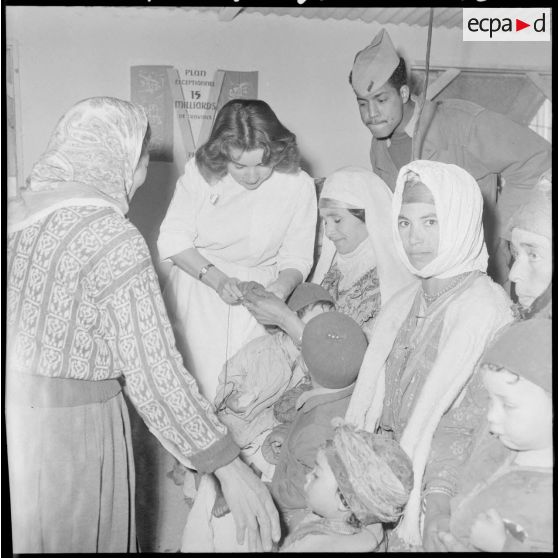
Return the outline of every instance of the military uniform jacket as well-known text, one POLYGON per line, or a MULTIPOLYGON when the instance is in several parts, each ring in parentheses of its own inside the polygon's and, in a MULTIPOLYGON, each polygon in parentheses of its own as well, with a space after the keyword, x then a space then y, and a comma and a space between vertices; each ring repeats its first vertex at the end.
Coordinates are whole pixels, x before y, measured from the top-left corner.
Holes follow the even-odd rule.
MULTIPOLYGON (((456 164, 467 170, 479 183, 485 202, 484 220, 486 237, 497 240, 514 211, 528 199, 529 193, 542 173, 551 166, 551 147, 549 143, 527 127, 519 124, 505 116, 468 101, 457 99, 448 99, 440 101, 425 101, 418 132, 413 139, 413 150, 419 143, 418 158, 456 164), (499 186, 498 175, 500 175, 501 190, 499 186)), ((371 164, 375 172, 394 190, 398 171, 389 154, 387 141, 373 138, 370 153, 371 164)))

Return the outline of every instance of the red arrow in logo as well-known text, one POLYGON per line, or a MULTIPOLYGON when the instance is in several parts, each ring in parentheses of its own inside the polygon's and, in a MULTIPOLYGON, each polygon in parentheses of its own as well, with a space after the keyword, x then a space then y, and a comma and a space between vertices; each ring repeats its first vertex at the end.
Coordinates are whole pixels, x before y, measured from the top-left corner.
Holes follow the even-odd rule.
POLYGON ((521 20, 516 18, 516 31, 519 31, 528 27, 531 25, 521 20))

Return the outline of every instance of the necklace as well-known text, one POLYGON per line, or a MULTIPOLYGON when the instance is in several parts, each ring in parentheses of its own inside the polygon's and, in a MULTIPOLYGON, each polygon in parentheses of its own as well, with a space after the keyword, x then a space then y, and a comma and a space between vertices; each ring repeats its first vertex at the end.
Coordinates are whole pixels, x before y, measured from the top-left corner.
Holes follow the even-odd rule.
POLYGON ((455 288, 457 286, 470 274, 470 272, 466 272, 456 276, 448 285, 436 293, 431 295, 427 294, 423 288, 422 294, 424 299, 427 304, 429 304, 433 302, 444 294, 455 288))

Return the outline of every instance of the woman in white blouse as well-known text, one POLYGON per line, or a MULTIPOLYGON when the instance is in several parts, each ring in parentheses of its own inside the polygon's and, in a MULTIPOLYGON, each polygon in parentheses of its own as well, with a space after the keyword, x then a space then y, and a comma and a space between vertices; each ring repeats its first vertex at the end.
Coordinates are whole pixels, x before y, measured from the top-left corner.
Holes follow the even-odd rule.
POLYGON ((243 305, 239 284, 244 281, 256 281, 284 300, 309 273, 312 263, 317 214, 315 187, 312 178, 300 168, 295 135, 285 128, 268 105, 260 100, 237 99, 226 103, 218 113, 209 139, 186 165, 184 174, 180 178, 166 216, 161 226, 158 247, 160 257, 173 263, 164 294, 179 346, 187 368, 197 380, 202 394, 212 401, 215 393, 219 374, 225 361, 245 343, 265 332, 243 305))

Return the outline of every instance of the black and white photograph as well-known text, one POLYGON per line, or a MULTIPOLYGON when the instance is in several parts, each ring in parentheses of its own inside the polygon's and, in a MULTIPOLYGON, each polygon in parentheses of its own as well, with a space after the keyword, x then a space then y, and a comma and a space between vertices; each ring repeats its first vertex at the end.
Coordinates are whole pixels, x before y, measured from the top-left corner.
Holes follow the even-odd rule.
POLYGON ((290 0, 271 6, 241 1, 165 5, 155 0, 118 5, 60 5, 3 3, 4 89, 3 132, 3 411, 3 551, 19 554, 168 553, 553 552, 552 242, 552 7, 505 7, 490 0, 354 7, 325 0, 290 0))

